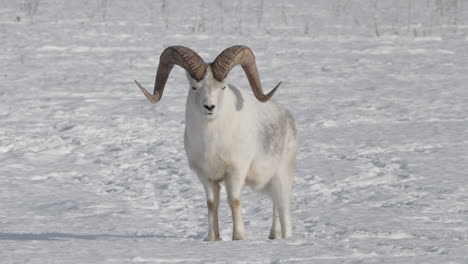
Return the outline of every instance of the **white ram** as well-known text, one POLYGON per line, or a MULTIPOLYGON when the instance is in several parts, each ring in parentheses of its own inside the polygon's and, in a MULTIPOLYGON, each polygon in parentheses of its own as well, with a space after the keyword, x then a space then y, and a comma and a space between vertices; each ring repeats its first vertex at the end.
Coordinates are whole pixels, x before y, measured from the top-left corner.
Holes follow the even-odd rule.
POLYGON ((220 183, 224 181, 233 220, 233 240, 245 239, 244 226, 240 201, 242 188, 245 183, 253 189, 267 194, 273 200, 273 222, 269 237, 273 239, 290 237, 292 233, 290 210, 293 176, 295 168, 297 145, 297 133, 294 119, 287 109, 270 99, 278 88, 280 83, 268 94, 263 93, 253 53, 247 46, 234 46, 226 49, 210 64, 205 63, 201 57, 191 49, 181 46, 172 46, 165 49, 161 55, 153 94, 148 93, 136 80, 136 83, 151 102, 155 103, 160 100, 171 69, 177 64, 186 70, 190 85, 186 105, 185 149, 190 167, 195 171, 206 192, 208 211, 209 233, 205 240, 213 241, 220 240, 218 217, 220 183), (240 64, 243 68, 255 97, 244 90, 228 84, 226 77, 232 68, 240 64))

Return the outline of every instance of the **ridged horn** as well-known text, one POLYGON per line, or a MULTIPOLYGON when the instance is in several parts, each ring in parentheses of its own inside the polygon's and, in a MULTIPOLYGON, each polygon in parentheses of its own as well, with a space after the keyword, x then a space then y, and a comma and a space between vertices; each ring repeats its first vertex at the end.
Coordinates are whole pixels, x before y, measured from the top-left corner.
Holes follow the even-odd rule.
POLYGON ((262 88, 259 75, 256 64, 254 55, 250 48, 241 45, 237 45, 226 49, 218 55, 214 61, 211 65, 214 78, 219 81, 223 81, 227 76, 231 69, 240 64, 242 67, 246 75, 252 90, 255 96, 259 101, 264 102, 268 101, 273 95, 282 82, 279 82, 274 89, 265 95, 262 88))
POLYGON ((178 65, 183 68, 189 73, 191 77, 198 81, 202 80, 206 74, 206 70, 208 66, 200 56, 195 51, 183 46, 170 46, 163 51, 160 57, 160 60, 156 76, 153 94, 150 94, 140 83, 135 80, 135 82, 148 99, 153 103, 159 102, 163 94, 164 88, 170 73, 174 65, 178 65))

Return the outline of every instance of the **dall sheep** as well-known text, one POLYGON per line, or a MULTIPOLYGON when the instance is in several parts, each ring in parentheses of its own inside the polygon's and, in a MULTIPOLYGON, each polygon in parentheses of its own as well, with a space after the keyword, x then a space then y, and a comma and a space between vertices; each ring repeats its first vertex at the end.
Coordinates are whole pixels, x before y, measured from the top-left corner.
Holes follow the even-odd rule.
POLYGON ((205 189, 207 201, 209 232, 205 240, 212 241, 221 240, 219 232, 218 214, 220 183, 224 182, 232 214, 233 226, 232 240, 245 240, 244 225, 241 206, 241 189, 245 183, 253 189, 267 194, 273 200, 273 222, 269 237, 270 239, 287 238, 292 235, 292 228, 290 211, 293 177, 295 167, 297 147, 297 133, 294 119, 287 109, 270 99, 276 91, 281 82, 268 94, 264 94, 262 88, 253 53, 250 48, 238 45, 226 49, 209 65, 195 52, 187 47, 179 46, 168 47, 162 52, 157 72, 153 94, 149 93, 142 85, 135 81, 141 90, 153 104, 161 99, 168 76, 174 65, 178 65, 185 69, 190 86, 186 103, 184 145, 189 165, 194 170, 205 189), (250 93, 229 84, 226 77, 232 68, 240 64, 247 77, 255 98, 250 93))

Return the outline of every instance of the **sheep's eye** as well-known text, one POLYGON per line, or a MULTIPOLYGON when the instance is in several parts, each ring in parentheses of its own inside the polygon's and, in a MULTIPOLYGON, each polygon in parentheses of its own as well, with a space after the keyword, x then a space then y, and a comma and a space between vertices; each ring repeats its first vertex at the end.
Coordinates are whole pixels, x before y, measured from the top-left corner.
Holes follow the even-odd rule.
POLYGON ((196 87, 192 87, 192 90, 197 90, 197 88, 196 87))
POLYGON ((221 89, 224 90, 226 89, 226 86, 225 86, 221 89))

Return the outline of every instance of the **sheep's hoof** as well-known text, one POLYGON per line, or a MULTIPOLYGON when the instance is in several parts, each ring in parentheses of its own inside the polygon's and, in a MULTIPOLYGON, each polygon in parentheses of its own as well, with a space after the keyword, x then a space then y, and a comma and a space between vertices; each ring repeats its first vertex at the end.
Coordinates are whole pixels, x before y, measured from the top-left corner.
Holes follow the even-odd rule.
POLYGON ((282 236, 280 232, 276 233, 277 232, 271 232, 269 236, 268 235, 268 239, 274 240, 275 239, 281 239, 282 237, 282 236))
POLYGON ((243 234, 234 234, 232 238, 232 240, 245 240, 245 235, 243 234))
POLYGON ((219 236, 209 235, 203 240, 206 241, 222 241, 222 240, 219 236))

